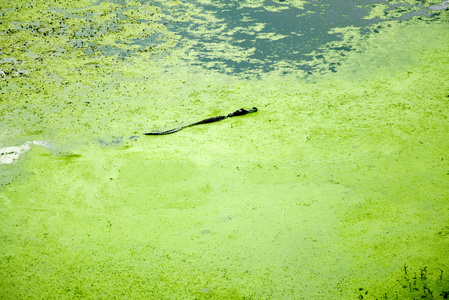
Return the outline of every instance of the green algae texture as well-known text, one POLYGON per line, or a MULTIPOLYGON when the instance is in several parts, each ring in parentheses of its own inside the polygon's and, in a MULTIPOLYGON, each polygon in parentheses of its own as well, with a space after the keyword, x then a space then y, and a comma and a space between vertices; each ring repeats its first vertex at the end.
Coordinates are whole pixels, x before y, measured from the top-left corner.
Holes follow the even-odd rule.
MULTIPOLYGON (((0 6, 2 21, 0 25, 0 148, 22 145, 28 141, 47 141, 52 147, 34 145, 12 164, 0 164, 0 299, 410 299, 419 298, 442 299, 449 294, 449 80, 449 28, 448 11, 438 12, 436 20, 422 13, 408 20, 396 19, 409 12, 423 10, 413 1, 407 1, 406 11, 377 4, 368 6, 366 19, 382 19, 384 23, 366 34, 351 26, 332 29, 343 38, 328 44, 310 60, 300 63, 310 70, 296 69, 288 62, 280 62, 269 72, 258 69, 241 74, 211 58, 251 59, 251 50, 235 47, 211 10, 222 5, 217 1, 180 2, 110 1, 84 1, 61 3, 57 1, 18 1, 0 6), (144 132, 168 129, 255 105, 259 112, 191 128, 166 136, 143 136, 144 132), (208 63, 198 51, 199 39, 219 33, 221 38, 207 50, 208 63), (189 40, 169 28, 175 24, 186 24, 193 37, 189 40), (340 52, 336 49, 350 46, 355 50, 340 52)), ((305 10, 306 1, 274 1, 265 7, 263 1, 243 1, 240 9, 262 7, 265 11, 281 14, 289 9, 305 10)), ((283 40, 281 35, 255 23, 255 27, 236 28, 272 42, 283 40)), ((425 7, 440 3, 436 1, 421 1, 425 7)))

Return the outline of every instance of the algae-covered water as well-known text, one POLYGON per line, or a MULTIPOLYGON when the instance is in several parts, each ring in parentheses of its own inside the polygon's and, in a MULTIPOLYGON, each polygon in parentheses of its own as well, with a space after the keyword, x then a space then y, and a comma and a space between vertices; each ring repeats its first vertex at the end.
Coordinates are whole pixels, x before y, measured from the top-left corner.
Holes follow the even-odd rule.
POLYGON ((449 288, 449 2, 437 0, 415 1, 298 1, 292 0, 214 1, 20 1, 0 1, 0 299, 419 299, 448 299, 449 288), (189 128, 167 136, 144 136, 145 132, 166 130, 214 116, 225 115, 241 108, 258 107, 259 112, 189 128))

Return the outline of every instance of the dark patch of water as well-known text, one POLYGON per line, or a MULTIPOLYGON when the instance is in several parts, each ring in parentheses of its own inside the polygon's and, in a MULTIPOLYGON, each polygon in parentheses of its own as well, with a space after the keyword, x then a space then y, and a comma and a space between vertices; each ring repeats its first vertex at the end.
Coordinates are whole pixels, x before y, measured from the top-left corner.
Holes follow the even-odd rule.
MULTIPOLYGON (((364 18, 368 15, 370 6, 385 2, 376 0, 353 1, 343 0, 321 0, 307 2, 302 9, 291 7, 279 11, 267 10, 265 6, 261 7, 248 7, 240 8, 240 2, 226 2, 219 5, 203 5, 204 10, 212 14, 220 21, 209 26, 211 31, 221 27, 226 28, 213 36, 207 31, 202 35, 195 30, 198 24, 180 24, 174 23, 166 25, 169 29, 179 34, 186 40, 196 40, 195 51, 198 55, 198 64, 205 66, 214 61, 213 68, 236 72, 266 72, 275 69, 278 62, 286 63, 295 69, 300 69, 310 73, 314 68, 312 60, 317 60, 326 64, 322 59, 322 53, 329 50, 337 51, 342 58, 355 49, 351 45, 334 46, 332 42, 342 42, 342 34, 331 33, 333 29, 338 28, 357 27, 361 35, 380 31, 382 23, 394 20, 408 20, 414 16, 432 17, 436 18, 438 14, 425 8, 422 4, 395 4, 385 10, 385 18, 364 18), (253 50, 252 54, 243 59, 228 58, 225 53, 221 56, 214 51, 209 50, 211 44, 227 44, 239 48, 243 52, 253 50), (256 24, 262 24, 263 28, 259 31, 246 30, 256 24), (279 35, 280 39, 261 38, 262 34, 279 35)), ((264 4, 272 7, 285 8, 286 1, 275 2, 266 0, 264 4)), ((329 62, 326 70, 335 71, 336 62, 329 62)))

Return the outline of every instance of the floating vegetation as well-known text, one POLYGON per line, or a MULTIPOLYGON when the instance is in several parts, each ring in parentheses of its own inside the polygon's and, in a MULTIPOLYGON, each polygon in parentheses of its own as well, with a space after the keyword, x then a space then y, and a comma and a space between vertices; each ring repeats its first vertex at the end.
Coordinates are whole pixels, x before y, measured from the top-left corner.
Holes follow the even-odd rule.
POLYGON ((130 2, 124 5, 107 2, 93 3, 82 8, 64 7, 53 7, 52 5, 35 7, 29 4, 17 5, 13 8, 0 11, 3 21, 0 27, 4 41, 2 48, 3 56, 14 55, 16 59, 26 60, 30 58, 41 60, 53 56, 70 56, 70 53, 80 50, 87 54, 129 56, 130 50, 153 51, 168 47, 173 41, 174 35, 165 29, 164 14, 157 7, 150 5, 144 5, 137 2, 130 2), (138 40, 143 38, 149 38, 153 43, 139 46, 138 40))
POLYGON ((375 289, 375 291, 361 287, 358 289, 359 299, 448 299, 449 295, 449 278, 443 269, 431 269, 426 266, 417 268, 412 268, 405 264, 404 263, 402 275, 390 286, 385 286, 383 291, 379 291, 379 289, 375 289))

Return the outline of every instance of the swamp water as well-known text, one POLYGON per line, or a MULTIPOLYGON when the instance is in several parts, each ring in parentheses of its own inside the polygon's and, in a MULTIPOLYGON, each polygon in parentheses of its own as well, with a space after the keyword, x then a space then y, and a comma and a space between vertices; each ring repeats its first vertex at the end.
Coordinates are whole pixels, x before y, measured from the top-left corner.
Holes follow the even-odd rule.
POLYGON ((449 32, 447 1, 360 1, 353 3, 314 1, 193 1, 186 3, 175 1, 85 1, 60 3, 56 1, 1 1, 0 10, 0 160, 0 299, 306 299, 447 298, 449 293, 449 32), (143 136, 144 132, 169 129, 255 105, 259 112, 191 128, 166 136, 143 136))

